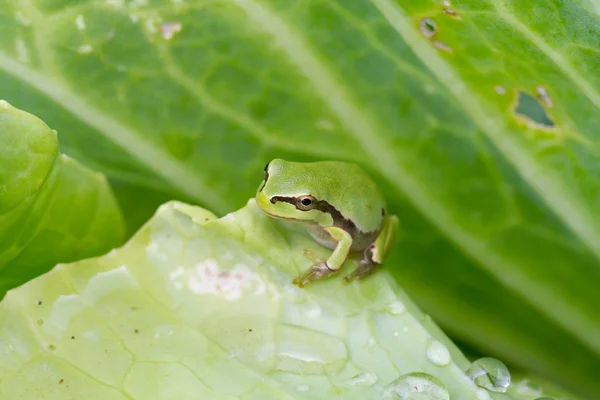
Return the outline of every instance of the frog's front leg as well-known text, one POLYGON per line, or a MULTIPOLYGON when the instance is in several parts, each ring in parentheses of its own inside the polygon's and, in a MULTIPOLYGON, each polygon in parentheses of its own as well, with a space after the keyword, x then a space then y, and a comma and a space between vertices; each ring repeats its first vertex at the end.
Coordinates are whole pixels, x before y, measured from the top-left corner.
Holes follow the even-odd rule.
POLYGON ((313 280, 318 280, 337 274, 346 260, 352 245, 352 238, 350 234, 344 230, 336 227, 323 228, 337 241, 337 245, 328 259, 324 262, 319 262, 313 265, 303 274, 297 277, 292 282, 300 287, 303 287, 313 280))
POLYGON ((344 282, 350 282, 355 279, 361 279, 371 275, 378 265, 382 264, 394 243, 399 224, 398 218, 393 215, 391 216, 386 216, 384 219, 382 228, 375 240, 364 252, 364 256, 355 270, 344 278, 344 282))

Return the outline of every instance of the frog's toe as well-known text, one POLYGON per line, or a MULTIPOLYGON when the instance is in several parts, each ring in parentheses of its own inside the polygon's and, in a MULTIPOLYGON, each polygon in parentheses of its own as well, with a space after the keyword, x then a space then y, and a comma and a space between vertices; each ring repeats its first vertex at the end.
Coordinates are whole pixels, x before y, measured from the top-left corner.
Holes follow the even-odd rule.
POLYGON ((310 281, 310 279, 302 278, 303 277, 298 277, 293 280, 293 284, 301 288, 305 287, 310 281))
POLYGON ((378 264, 364 260, 362 260, 359 265, 354 271, 343 278, 346 283, 350 283, 354 280, 359 280, 364 278, 370 275, 374 272, 378 265, 378 264))
POLYGON ((322 279, 330 276, 335 274, 339 272, 339 270, 330 269, 326 263, 319 263, 312 266, 303 274, 295 278, 292 282, 296 285, 302 287, 306 286, 310 281, 322 279))
POLYGON ((301 288, 305 286, 310 282, 311 278, 305 273, 305 274, 299 276, 293 279, 292 283, 295 285, 296 285, 301 288))

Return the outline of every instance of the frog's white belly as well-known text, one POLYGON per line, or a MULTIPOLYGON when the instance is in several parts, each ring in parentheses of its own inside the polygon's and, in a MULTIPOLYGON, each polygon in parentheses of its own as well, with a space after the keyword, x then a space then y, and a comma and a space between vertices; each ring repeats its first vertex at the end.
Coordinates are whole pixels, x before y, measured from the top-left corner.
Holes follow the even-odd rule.
POLYGON ((308 226, 307 225, 306 229, 315 240, 322 245, 328 248, 333 249, 337 246, 337 242, 328 232, 318 225, 308 226))

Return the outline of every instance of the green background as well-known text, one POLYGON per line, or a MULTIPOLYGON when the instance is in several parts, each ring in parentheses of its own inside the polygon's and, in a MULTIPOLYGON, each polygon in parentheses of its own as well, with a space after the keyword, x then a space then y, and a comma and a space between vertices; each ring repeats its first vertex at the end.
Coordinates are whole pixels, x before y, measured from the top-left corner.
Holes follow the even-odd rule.
MULTIPOLYGON (((400 216, 402 231, 390 264, 401 287, 451 334, 478 351, 528 369, 592 398, 600 389, 596 372, 600 366, 600 219, 597 212, 599 189, 597 129, 600 118, 600 4, 596 1, 455 1, 448 7, 441 2, 380 0, 340 1, 326 0, 130 1, 0 0, 0 97, 37 116, 58 132, 61 151, 109 178, 131 235, 164 201, 173 198, 199 204, 221 215, 243 206, 259 184, 265 162, 275 157, 299 160, 336 159, 357 162, 373 174, 385 192, 391 211, 400 216), (436 25, 433 37, 418 24, 426 16, 436 25), (164 32, 178 22, 182 28, 169 39, 164 32)), ((103 250, 126 238, 116 231, 103 250)), ((24 269, 23 280, 33 273, 24 269)))

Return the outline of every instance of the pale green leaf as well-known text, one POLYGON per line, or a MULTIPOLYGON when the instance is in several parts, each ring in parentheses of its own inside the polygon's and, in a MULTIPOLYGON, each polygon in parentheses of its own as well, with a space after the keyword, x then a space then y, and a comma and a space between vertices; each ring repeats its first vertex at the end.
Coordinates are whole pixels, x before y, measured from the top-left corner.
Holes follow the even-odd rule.
POLYGON ((312 262, 302 254, 305 247, 320 257, 326 252, 303 232, 265 216, 251 200, 246 207, 219 219, 206 210, 173 201, 162 206, 156 214, 124 247, 98 258, 57 266, 54 270, 9 293, 0 305, 0 398, 55 399, 275 399, 377 399, 385 386, 403 374, 422 371, 440 379, 453 400, 530 399, 511 388, 511 394, 490 393, 474 385, 464 372, 470 363, 431 320, 420 312, 385 270, 364 281, 345 285, 341 279, 333 279, 300 289, 290 283, 293 277, 312 262))

